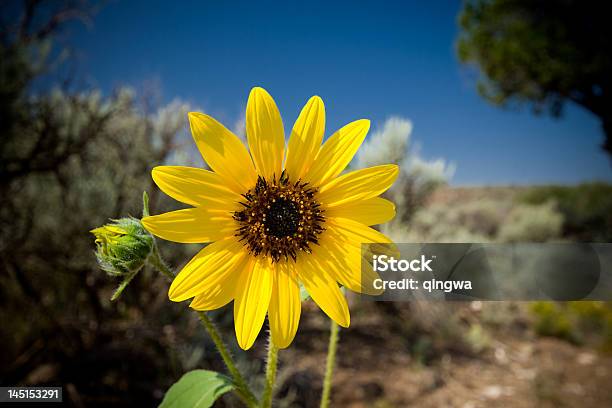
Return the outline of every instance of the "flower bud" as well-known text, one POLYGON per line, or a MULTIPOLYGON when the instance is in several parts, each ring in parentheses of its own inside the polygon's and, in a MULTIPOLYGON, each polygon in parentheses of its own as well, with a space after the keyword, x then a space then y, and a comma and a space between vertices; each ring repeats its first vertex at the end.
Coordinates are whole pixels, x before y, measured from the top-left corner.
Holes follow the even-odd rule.
POLYGON ((96 228, 90 231, 96 237, 95 242, 97 247, 96 252, 96 256, 100 267, 110 275, 115 276, 122 276, 138 270, 143 266, 152 250, 154 243, 153 238, 143 227, 139 220, 131 217, 113 220, 112 223, 96 228))

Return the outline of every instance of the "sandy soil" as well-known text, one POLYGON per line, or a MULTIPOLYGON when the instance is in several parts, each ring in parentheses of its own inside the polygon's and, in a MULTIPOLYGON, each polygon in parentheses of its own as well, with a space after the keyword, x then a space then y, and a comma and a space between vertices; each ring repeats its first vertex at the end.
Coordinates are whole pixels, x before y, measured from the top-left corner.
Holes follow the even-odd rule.
MULTIPOLYGON (((536 337, 523 325, 510 332, 493 333, 486 348, 477 353, 467 351, 463 348, 445 345, 443 350, 434 350, 425 364, 416 360, 411 350, 411 339, 401 334, 386 320, 373 318, 371 313, 355 314, 350 329, 342 329, 331 407, 372 407, 381 408, 404 407, 454 407, 465 408, 500 407, 612 407, 612 388, 610 382, 612 371, 612 356, 584 347, 578 347, 558 339, 536 337)), ((285 384, 279 391, 282 406, 317 406, 325 363, 328 321, 321 318, 319 311, 306 311, 295 346, 281 353, 281 379, 285 384)))

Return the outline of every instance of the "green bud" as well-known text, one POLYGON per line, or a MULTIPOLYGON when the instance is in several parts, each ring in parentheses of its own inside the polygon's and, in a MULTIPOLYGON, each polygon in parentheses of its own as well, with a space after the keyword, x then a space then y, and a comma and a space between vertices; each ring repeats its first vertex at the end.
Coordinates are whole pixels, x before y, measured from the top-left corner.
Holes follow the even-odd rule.
POLYGON ((110 275, 115 276, 123 276, 136 271, 142 268, 153 248, 154 242, 153 238, 143 227, 139 220, 131 217, 114 220, 111 223, 89 231, 96 236, 95 242, 97 247, 96 252, 96 256, 100 267, 110 275))

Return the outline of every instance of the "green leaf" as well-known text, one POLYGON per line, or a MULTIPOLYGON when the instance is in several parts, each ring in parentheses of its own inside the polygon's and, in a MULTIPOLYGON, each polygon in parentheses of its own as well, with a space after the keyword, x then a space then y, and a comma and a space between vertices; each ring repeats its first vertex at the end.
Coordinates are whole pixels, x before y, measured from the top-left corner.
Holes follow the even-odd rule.
POLYGON ((222 395, 235 388, 231 379, 217 372, 205 370, 193 370, 183 375, 180 380, 171 386, 159 407, 164 408, 174 407, 179 408, 206 408, 211 407, 216 400, 222 395))
POLYGON ((149 216, 149 197, 146 191, 143 191, 143 217, 149 216))
POLYGON ((300 284, 300 298, 302 302, 303 302, 309 299, 310 297, 310 295, 302 284, 300 284))
POLYGON ((142 267, 141 267, 127 274, 122 282, 117 288, 113 294, 110 300, 115 301, 119 298, 130 283, 133 278, 135 277, 142 267))

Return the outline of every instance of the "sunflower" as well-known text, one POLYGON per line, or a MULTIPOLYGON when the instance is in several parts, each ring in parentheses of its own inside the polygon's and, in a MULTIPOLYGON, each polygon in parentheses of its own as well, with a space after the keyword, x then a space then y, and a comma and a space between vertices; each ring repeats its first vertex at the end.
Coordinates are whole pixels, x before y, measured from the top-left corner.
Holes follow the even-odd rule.
POLYGON ((149 232, 166 240, 183 243, 209 243, 187 263, 174 279, 169 290, 169 299, 178 302, 193 298, 189 307, 198 310, 214 310, 234 301, 233 309, 237 342, 243 350, 251 347, 261 329, 267 313, 273 342, 280 348, 288 347, 296 334, 301 312, 300 283, 323 311, 342 327, 349 327, 350 317, 347 303, 339 284, 357 293, 378 294, 371 283, 378 275, 369 267, 362 268, 361 243, 391 243, 387 236, 367 226, 387 222, 395 216, 395 204, 378 196, 392 185, 398 174, 397 165, 381 165, 342 174, 364 140, 370 125, 368 120, 357 120, 341 128, 322 145, 325 125, 325 111, 322 99, 315 95, 306 104, 295 123, 286 147, 282 120, 274 100, 264 89, 257 87, 250 92, 246 110, 246 130, 249 152, 239 138, 210 116, 200 113, 189 113, 190 128, 198 148, 211 170, 178 166, 158 166, 152 170, 153 180, 165 194, 192 207, 143 218, 142 223, 149 232))

